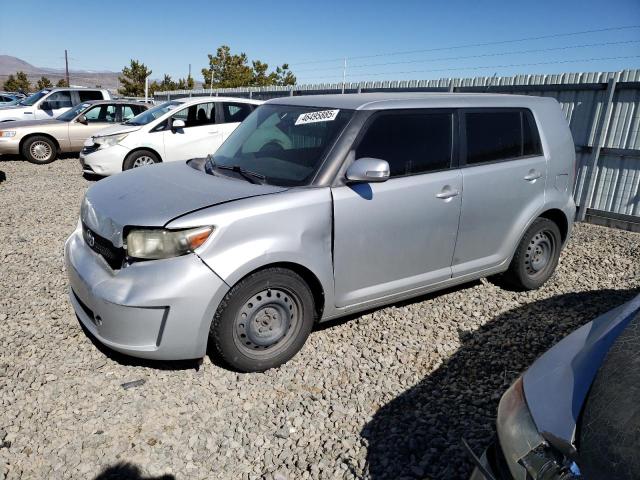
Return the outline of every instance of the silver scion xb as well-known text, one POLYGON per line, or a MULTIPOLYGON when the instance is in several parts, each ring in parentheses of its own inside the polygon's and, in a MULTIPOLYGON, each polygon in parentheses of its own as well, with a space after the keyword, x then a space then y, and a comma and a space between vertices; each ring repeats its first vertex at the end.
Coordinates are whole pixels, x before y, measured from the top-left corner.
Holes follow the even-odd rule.
POLYGON ((575 211, 572 190, 575 173, 574 146, 568 125, 557 102, 550 98, 487 94, 383 94, 288 97, 269 101, 249 115, 213 156, 133 170, 99 182, 90 188, 83 201, 77 229, 65 243, 65 258, 72 304, 82 323, 99 341, 117 351, 152 359, 182 359, 203 357, 208 349, 239 371, 261 371, 287 362, 302 346, 316 323, 493 274, 520 289, 537 289, 553 274, 562 248, 570 234, 575 211))

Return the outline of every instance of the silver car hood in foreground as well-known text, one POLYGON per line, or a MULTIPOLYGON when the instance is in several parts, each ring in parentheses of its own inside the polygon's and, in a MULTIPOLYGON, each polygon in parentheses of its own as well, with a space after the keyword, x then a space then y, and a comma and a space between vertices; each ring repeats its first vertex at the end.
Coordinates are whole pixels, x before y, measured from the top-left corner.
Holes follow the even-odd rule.
POLYGON ((177 217, 211 206, 245 198, 284 191, 286 188, 274 186, 253 184, 245 180, 209 175, 190 166, 185 162, 170 163, 138 168, 100 180, 89 189, 83 201, 81 209, 81 219, 92 231, 111 241, 117 248, 123 245, 122 231, 125 226, 161 227, 177 217))
POLYGON ((537 428, 544 438, 561 451, 569 455, 575 453, 576 426, 590 387, 610 348, 640 308, 640 295, 625 304, 604 314, 570 334, 541 356, 524 374, 523 382, 525 397, 530 411, 537 428))

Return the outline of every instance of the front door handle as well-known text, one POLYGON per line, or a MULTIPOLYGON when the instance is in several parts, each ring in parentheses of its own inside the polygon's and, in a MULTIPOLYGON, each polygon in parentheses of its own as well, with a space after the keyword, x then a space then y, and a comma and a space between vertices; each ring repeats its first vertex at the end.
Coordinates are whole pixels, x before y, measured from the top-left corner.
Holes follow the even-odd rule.
POLYGON ((445 186, 440 193, 436 194, 436 197, 440 199, 446 200, 452 198, 456 196, 460 193, 459 191, 448 186, 445 186))
POLYGON ((535 181, 541 177, 541 172, 538 171, 534 169, 531 169, 528 174, 524 177, 524 180, 531 182, 535 181))

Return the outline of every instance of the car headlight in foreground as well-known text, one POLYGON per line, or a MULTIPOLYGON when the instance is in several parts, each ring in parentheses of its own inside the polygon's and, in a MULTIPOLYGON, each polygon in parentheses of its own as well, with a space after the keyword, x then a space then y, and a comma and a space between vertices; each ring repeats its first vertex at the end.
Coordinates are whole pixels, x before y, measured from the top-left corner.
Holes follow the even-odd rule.
POLYGON ((135 229, 130 231, 126 238, 126 248, 128 256, 137 259, 161 259, 179 256, 192 252, 203 244, 207 240, 214 230, 211 226, 182 230, 152 229, 135 229))
POLYGON ((498 407, 497 422, 497 430, 499 442, 510 471, 514 479, 521 480, 545 480, 549 479, 566 480, 580 478, 579 470, 576 464, 551 447, 539 433, 528 408, 524 394, 522 377, 519 377, 503 396, 498 407))
POLYGON ((13 137, 16 135, 16 131, 4 130, 5 131, 0 130, 0 138, 8 138, 13 137))
POLYGON ((126 138, 128 134, 124 132, 124 134, 111 135, 105 136, 94 137, 94 143, 100 146, 100 148, 105 148, 113 146, 119 143, 126 138))

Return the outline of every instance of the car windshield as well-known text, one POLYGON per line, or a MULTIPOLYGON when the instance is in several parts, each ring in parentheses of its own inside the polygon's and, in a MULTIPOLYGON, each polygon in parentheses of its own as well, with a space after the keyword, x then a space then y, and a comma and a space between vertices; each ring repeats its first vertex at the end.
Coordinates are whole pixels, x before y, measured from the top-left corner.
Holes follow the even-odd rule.
POLYGON ((241 123, 211 158, 208 170, 227 175, 235 173, 246 178, 240 171, 247 172, 269 184, 283 186, 292 186, 305 185, 310 182, 320 166, 328 150, 342 131, 352 115, 352 111, 347 110, 277 105, 266 104, 258 108, 241 123))
POLYGON ((27 106, 31 106, 37 102, 40 99, 50 92, 52 90, 44 89, 40 91, 39 91, 24 99, 19 102, 19 105, 27 106))
POLYGON ((130 125, 145 125, 167 113, 183 103, 178 101, 168 101, 146 111, 132 118, 123 124, 130 125))
POLYGON ((92 105, 88 103, 81 103, 64 113, 55 118, 58 120, 68 122, 72 120, 79 114, 92 105))

